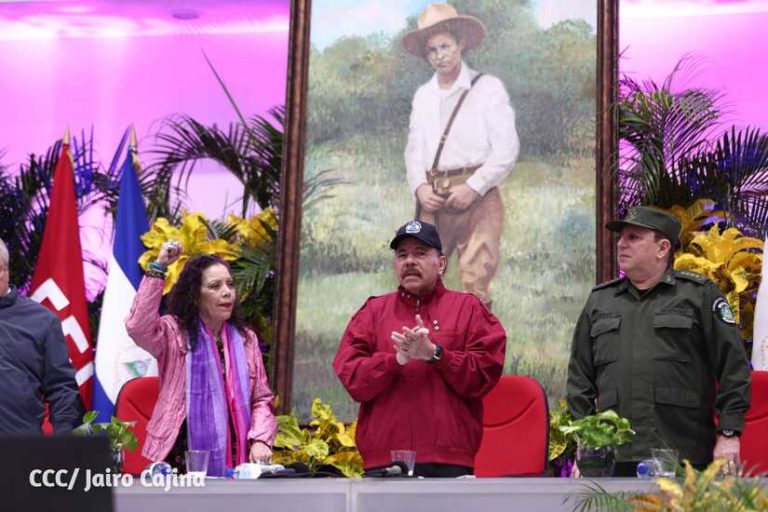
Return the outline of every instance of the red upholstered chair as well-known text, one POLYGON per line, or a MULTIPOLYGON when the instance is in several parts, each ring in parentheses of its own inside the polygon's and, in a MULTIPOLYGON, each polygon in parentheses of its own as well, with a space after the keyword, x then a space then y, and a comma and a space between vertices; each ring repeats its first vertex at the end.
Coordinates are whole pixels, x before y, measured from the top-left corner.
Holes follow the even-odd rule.
POLYGON ((135 421, 134 432, 138 440, 138 448, 134 451, 125 451, 123 473, 140 474, 151 461, 140 455, 146 438, 146 428, 159 394, 159 377, 146 377, 133 379, 125 383, 119 392, 116 404, 115 416, 122 421, 135 421))
POLYGON ((546 469, 548 450, 549 414, 546 396, 542 386, 533 378, 522 376, 503 376, 497 385, 484 399, 483 437, 480 448, 475 459, 475 475, 479 477, 490 477, 520 475, 541 475, 546 469))
POLYGON ((752 371, 751 405, 745 417, 745 426, 741 436, 741 456, 745 469, 753 474, 768 474, 768 371, 752 371))

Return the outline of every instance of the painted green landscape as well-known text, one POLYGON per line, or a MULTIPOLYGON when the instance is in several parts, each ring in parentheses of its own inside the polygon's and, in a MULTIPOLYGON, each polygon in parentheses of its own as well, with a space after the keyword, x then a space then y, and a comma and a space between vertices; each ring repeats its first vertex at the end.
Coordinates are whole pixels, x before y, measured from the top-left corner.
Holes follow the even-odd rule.
MULTIPOLYGON (((595 181, 594 158, 595 95, 595 45, 594 20, 565 20, 543 29, 536 21, 535 3, 524 1, 476 0, 452 2, 458 10, 484 20, 488 35, 482 45, 464 59, 472 67, 498 76, 505 83, 516 111, 522 152, 517 164, 501 189, 505 210, 502 261, 491 288, 493 310, 507 330, 508 339, 505 373, 531 375, 540 381, 552 399, 563 395, 570 339, 575 320, 595 279, 595 181)), ((306 416, 314 396, 331 404, 342 419, 352 419, 358 410, 336 378, 330 365, 346 324, 367 297, 393 291, 396 286, 388 244, 396 228, 413 217, 414 203, 406 184, 403 157, 411 98, 417 87, 432 76, 427 64, 401 50, 400 37, 415 24, 415 18, 404 16, 403 29, 397 33, 341 38, 323 48, 313 47, 310 68, 305 176, 332 176, 342 182, 327 190, 329 196, 312 204, 303 214, 300 282, 296 326, 293 402, 298 415, 306 416)), ((447 286, 460 289, 456 273, 456 260, 450 259, 447 286)), ((312 26, 313 39, 324 27, 312 26)))

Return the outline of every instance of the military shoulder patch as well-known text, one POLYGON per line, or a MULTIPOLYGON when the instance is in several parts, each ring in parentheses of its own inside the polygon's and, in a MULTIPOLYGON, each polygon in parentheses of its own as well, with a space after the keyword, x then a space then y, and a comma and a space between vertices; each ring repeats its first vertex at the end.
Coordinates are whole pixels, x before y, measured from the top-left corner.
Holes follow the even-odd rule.
POLYGON ((735 318, 730 306, 726 300, 722 297, 718 297, 713 304, 712 309, 718 318, 724 322, 730 324, 735 324, 735 318))
POLYGON ((709 279, 705 276, 696 272, 685 270, 680 271, 675 271, 675 276, 681 278, 701 284, 705 284, 709 279))
POLYGON ((601 289, 608 288, 614 285, 618 284, 622 282, 626 279, 625 277, 622 277, 615 279, 601 283, 594 287, 593 287, 592 291, 600 290, 601 289))

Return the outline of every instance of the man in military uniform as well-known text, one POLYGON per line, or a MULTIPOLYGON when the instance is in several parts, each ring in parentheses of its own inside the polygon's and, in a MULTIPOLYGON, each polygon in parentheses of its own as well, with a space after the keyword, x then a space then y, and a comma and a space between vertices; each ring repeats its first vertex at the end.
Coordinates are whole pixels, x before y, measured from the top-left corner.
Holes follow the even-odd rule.
POLYGON ((567 403, 575 418, 610 409, 629 419, 636 434, 633 442, 617 449, 616 476, 634 476, 637 461, 650 458, 650 449, 668 447, 678 450, 680 457, 701 468, 720 456, 739 464, 739 436, 749 404, 750 372, 740 335, 729 305, 713 282, 697 273, 673 270, 673 261, 681 226, 674 216, 654 208, 636 207, 622 220, 610 222, 605 227, 618 233, 618 263, 624 277, 594 287, 577 322, 572 343, 567 385, 567 403), (715 410, 720 416, 715 425, 715 410))

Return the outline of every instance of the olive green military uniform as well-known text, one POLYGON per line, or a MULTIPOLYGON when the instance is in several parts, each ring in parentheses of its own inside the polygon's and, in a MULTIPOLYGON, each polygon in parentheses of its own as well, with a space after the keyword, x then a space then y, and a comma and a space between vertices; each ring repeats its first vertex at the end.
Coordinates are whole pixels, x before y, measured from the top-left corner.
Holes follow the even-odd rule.
POLYGON ((650 448, 669 446, 678 449, 681 459, 688 459, 695 464, 705 464, 711 461, 716 438, 715 409, 720 415, 718 429, 741 431, 749 402, 750 372, 740 335, 729 307, 716 285, 707 278, 691 272, 670 271, 651 289, 639 292, 626 277, 594 287, 575 328, 568 373, 567 402, 575 418, 611 408, 630 420, 636 435, 633 442, 618 449, 617 460, 629 462, 650 458, 650 448))

